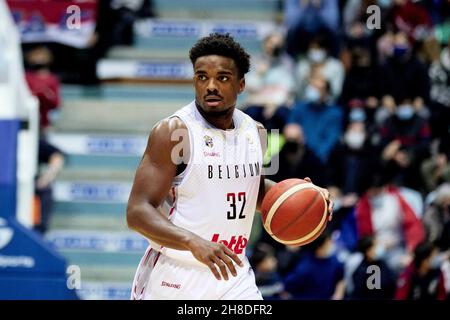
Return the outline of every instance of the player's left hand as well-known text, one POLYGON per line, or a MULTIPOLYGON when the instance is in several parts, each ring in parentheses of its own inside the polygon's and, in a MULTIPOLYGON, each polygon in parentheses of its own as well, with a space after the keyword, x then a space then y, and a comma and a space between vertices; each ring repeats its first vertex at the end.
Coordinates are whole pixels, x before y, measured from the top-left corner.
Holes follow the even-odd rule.
MULTIPOLYGON (((319 187, 320 186, 314 185, 320 190, 324 197, 328 205, 328 213, 329 215, 328 220, 331 221, 333 216, 333 210, 334 204, 333 200, 332 200, 329 192, 327 189, 319 187)), ((312 180, 308 177, 307 177, 303 179, 308 182, 313 184, 312 180)))

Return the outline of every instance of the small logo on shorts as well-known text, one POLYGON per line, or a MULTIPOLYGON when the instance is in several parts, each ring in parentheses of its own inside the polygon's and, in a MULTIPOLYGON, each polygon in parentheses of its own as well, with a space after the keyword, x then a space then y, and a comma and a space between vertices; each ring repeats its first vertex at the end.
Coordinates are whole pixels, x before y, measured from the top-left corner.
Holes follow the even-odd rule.
POLYGON ((181 285, 182 284, 178 284, 168 283, 164 281, 162 281, 161 284, 161 286, 164 286, 177 289, 180 289, 181 285))

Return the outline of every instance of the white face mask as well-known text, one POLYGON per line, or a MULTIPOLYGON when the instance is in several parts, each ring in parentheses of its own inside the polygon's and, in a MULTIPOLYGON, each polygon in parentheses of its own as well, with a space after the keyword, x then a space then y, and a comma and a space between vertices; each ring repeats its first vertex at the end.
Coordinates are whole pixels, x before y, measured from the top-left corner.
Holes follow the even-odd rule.
POLYGON ((384 195, 382 194, 378 194, 380 195, 372 196, 370 199, 370 203, 373 208, 379 208, 383 206, 384 199, 384 195))
POLYGON ((311 62, 316 63, 320 63, 324 61, 326 57, 326 53, 325 50, 321 49, 310 49, 308 52, 308 58, 311 62))
POLYGON ((309 85, 308 85, 305 90, 305 100, 308 102, 315 103, 319 102, 320 98, 320 92, 316 87, 309 85))
POLYGON ((386 253, 385 247, 381 245, 376 245, 375 250, 375 259, 378 260, 383 259, 386 253))
POLYGON ((361 132, 355 132, 349 131, 351 132, 347 132, 344 137, 344 140, 348 147, 352 149, 360 149, 362 146, 365 140, 365 134, 361 132))
POLYGON ((433 256, 430 262, 430 267, 433 269, 438 269, 440 268, 442 263, 442 259, 440 255, 437 254, 433 256))
POLYGON ((396 113, 399 119, 402 120, 408 120, 412 118, 414 114, 414 109, 411 105, 406 104, 398 106, 396 113))

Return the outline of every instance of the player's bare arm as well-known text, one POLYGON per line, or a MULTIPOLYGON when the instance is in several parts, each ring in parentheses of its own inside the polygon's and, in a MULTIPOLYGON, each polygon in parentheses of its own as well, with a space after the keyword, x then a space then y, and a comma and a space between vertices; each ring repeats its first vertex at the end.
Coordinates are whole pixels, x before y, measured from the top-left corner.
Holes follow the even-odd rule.
MULTIPOLYGON (((235 253, 222 244, 208 241, 187 230, 181 228, 175 225, 158 210, 170 190, 173 180, 177 173, 177 165, 172 156, 172 150, 181 141, 171 141, 172 133, 178 129, 188 130, 185 125, 179 118, 171 118, 160 122, 151 132, 145 152, 136 173, 127 207, 127 223, 130 228, 165 247, 181 250, 189 250, 197 260, 207 265, 219 281, 222 277, 228 281, 228 269, 234 277, 237 273, 234 264, 242 265, 241 261, 235 253)), ((186 153, 179 155, 186 160, 189 150, 181 150, 186 153)), ((182 144, 189 147, 189 140, 182 144)), ((188 140, 187 134, 183 137, 188 140)))
MULTIPOLYGON (((265 195, 276 182, 266 178, 264 175, 261 175, 261 180, 259 190, 257 205, 257 211, 260 212, 261 205, 265 195)), ((264 126, 260 122, 256 122, 257 127, 259 132, 263 155, 265 154, 267 147, 267 131, 264 126)), ((326 188, 322 188, 317 186, 320 190, 324 196, 327 202, 328 206, 329 221, 333 220, 332 219, 333 208, 334 204, 331 198, 330 193, 326 188)), ((303 179, 309 182, 313 183, 309 177, 303 179)))

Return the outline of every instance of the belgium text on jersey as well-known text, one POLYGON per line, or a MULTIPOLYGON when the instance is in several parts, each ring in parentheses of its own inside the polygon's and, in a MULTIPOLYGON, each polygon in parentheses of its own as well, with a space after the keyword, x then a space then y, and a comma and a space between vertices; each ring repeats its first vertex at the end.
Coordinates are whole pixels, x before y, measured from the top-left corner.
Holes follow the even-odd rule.
POLYGON ((236 165, 208 165, 208 179, 237 179, 240 177, 244 178, 258 176, 260 175, 260 170, 261 168, 260 163, 256 162, 252 163, 236 165))

